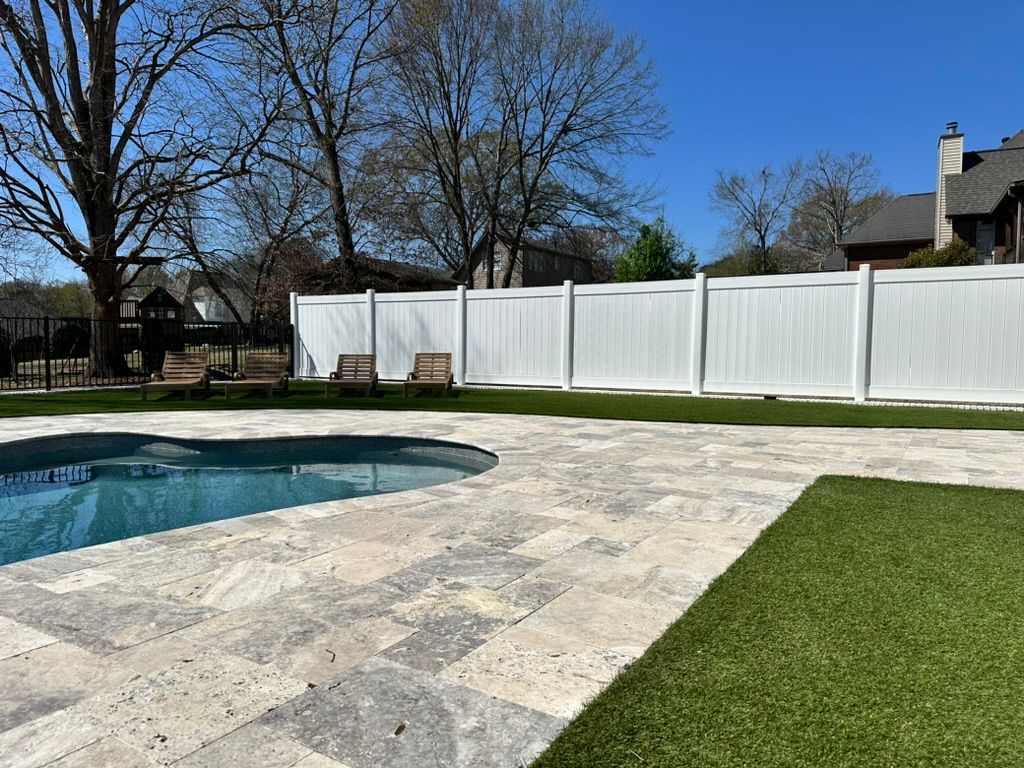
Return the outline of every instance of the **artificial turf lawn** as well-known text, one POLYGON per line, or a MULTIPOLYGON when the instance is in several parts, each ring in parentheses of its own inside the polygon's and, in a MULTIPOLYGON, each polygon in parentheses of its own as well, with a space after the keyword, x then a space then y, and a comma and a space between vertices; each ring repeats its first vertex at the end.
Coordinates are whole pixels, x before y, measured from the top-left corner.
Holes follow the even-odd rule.
POLYGON ((744 399, 701 398, 626 394, 529 390, 457 389, 444 399, 427 392, 405 400, 398 385, 381 386, 381 396, 365 398, 358 395, 323 397, 323 384, 314 382, 293 382, 290 393, 278 394, 269 402, 260 394, 224 400, 223 388, 214 384, 212 394, 186 403, 178 393, 153 397, 144 404, 137 388, 0 395, 0 417, 69 414, 79 413, 208 409, 293 408, 327 408, 506 413, 679 422, 767 425, 1024 429, 1024 413, 943 408, 863 406, 845 403, 744 399))
POLYGON ((816 482, 637 662, 596 698, 535 764, 534 768, 693 766, 1024 766, 1024 492, 827 476, 816 482))

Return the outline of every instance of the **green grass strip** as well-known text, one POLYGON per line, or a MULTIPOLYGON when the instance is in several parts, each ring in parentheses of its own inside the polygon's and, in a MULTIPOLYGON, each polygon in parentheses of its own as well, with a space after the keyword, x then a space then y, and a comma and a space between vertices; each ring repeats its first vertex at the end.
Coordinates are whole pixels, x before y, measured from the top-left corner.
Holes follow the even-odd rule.
POLYGON ((584 710, 533 768, 787 766, 1024 766, 1024 492, 853 478, 827 477, 818 481, 630 668, 584 710))
POLYGON ((136 411, 172 411, 205 409, 328 408, 500 413, 678 422, 761 425, 947 428, 958 429, 1024 429, 1024 412, 1005 412, 946 408, 861 406, 847 403, 679 397, 628 394, 522 390, 472 389, 456 390, 445 400, 430 392, 403 399, 400 386, 383 385, 380 397, 363 398, 357 395, 324 397, 322 383, 295 382, 290 393, 277 395, 270 402, 259 395, 224 400, 223 388, 214 385, 211 397, 184 403, 179 394, 158 395, 143 404, 137 389, 14 394, 0 396, 0 417, 136 411))

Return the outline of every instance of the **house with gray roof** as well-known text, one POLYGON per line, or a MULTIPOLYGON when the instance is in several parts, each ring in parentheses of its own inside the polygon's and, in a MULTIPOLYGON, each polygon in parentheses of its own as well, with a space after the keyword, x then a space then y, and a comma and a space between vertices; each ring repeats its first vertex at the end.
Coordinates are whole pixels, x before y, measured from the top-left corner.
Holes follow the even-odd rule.
POLYGON ((957 237, 975 249, 979 264, 1024 263, 1022 243, 1022 204, 1024 200, 1024 130, 1004 139, 996 149, 964 151, 964 135, 955 123, 950 123, 938 142, 937 187, 935 192, 899 196, 890 204, 849 234, 842 243, 847 269, 855 270, 865 263, 877 268, 895 268, 913 251, 926 246, 942 247, 957 237))

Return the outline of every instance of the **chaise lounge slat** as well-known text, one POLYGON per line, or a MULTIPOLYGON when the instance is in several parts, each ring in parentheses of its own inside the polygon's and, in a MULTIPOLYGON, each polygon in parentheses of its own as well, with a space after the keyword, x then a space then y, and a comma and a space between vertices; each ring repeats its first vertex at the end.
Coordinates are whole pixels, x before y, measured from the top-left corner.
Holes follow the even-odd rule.
POLYGON ((447 397, 447 392, 451 389, 453 381, 451 353, 416 353, 414 360, 413 372, 409 373, 404 385, 404 396, 408 397, 410 390, 431 389, 440 391, 443 397, 447 397))
POLYGON ((140 385, 142 400, 146 402, 149 391, 182 391, 185 400, 191 400, 191 391, 199 389, 209 390, 209 377, 207 369, 208 357, 206 352, 179 352, 169 351, 165 353, 161 372, 153 374, 151 382, 140 385))
POLYGON ((274 389, 278 388, 288 391, 288 375, 289 357, 288 353, 264 352, 249 352, 243 364, 243 371, 235 375, 235 380, 225 383, 225 398, 229 399, 232 391, 263 391, 267 397, 271 397, 274 389))
POLYGON ((336 370, 330 373, 329 379, 325 384, 325 396, 329 395, 332 390, 343 391, 349 390, 356 391, 362 391, 367 396, 377 389, 378 375, 376 368, 376 357, 372 354, 340 354, 338 358, 336 370))

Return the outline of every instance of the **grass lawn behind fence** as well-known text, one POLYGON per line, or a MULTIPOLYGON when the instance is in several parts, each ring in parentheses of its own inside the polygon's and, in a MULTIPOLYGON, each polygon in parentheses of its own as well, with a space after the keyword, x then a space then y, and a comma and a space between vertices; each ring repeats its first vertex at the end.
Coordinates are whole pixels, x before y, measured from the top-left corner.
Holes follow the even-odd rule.
POLYGON ((737 766, 1020 766, 1024 758, 1024 492, 835 477, 820 479, 629 669, 601 694, 536 763, 534 768, 737 766))
POLYGON ((328 408, 506 413, 679 422, 768 425, 1024 429, 1024 413, 944 408, 863 406, 846 403, 742 399, 702 398, 611 393, 568 392, 544 390, 455 389, 445 400, 430 392, 404 399, 399 385, 383 385, 380 396, 367 398, 356 395, 324 397, 321 382, 294 382, 290 393, 277 394, 271 402, 259 395, 224 400, 223 387, 214 383, 211 395, 186 403, 178 393, 152 397, 148 403, 142 403, 138 388, 0 395, 0 417, 83 413, 201 409, 298 408, 328 408))

